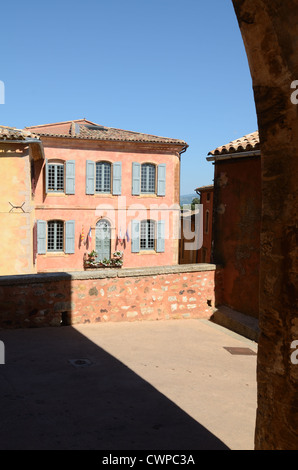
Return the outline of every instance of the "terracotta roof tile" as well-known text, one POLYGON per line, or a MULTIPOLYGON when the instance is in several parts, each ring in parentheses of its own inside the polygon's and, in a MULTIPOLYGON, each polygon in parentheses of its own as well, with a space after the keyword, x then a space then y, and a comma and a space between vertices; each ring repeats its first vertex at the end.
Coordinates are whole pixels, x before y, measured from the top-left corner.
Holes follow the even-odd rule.
POLYGON ((69 121, 66 122, 29 127, 25 128, 35 132, 40 136, 65 137, 69 138, 84 139, 107 141, 138 142, 176 144, 185 146, 187 145, 185 141, 179 139, 175 139, 142 133, 113 128, 99 125, 83 119, 79 120, 69 121))
POLYGON ((18 129, 6 126, 0 126, 0 140, 10 140, 8 141, 17 140, 25 140, 30 138, 31 139, 38 139, 38 137, 34 134, 29 131, 20 129, 18 129))
POLYGON ((209 153, 208 155, 214 155, 212 156, 244 152, 255 150, 259 150, 260 148, 259 136, 259 132, 257 131, 250 134, 248 134, 241 138, 233 141, 228 144, 222 146, 217 148, 209 153))

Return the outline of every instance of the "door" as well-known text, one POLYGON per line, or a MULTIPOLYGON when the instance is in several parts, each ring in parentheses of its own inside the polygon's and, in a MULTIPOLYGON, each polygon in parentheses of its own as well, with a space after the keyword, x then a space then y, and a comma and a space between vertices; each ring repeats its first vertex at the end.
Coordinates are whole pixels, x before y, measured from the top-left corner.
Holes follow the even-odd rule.
POLYGON ((111 228, 110 223, 106 220, 100 220, 96 225, 96 238, 95 249, 98 255, 97 260, 99 261, 105 259, 110 260, 111 256, 111 228))

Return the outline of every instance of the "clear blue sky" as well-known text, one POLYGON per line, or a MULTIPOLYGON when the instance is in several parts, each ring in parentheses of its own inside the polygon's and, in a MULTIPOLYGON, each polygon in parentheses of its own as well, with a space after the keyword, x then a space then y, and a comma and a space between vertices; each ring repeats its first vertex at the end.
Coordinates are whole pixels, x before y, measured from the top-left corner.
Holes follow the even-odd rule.
POLYGON ((190 147, 182 157, 181 180, 181 194, 191 194, 196 187, 213 183, 213 165, 205 160, 209 151, 257 129, 256 114, 248 65, 241 36, 231 0, 65 0, 45 2, 27 0, 1 4, 1 57, 0 78, 5 84, 5 104, 0 106, 0 124, 18 127, 83 118, 108 126, 186 140, 190 147))

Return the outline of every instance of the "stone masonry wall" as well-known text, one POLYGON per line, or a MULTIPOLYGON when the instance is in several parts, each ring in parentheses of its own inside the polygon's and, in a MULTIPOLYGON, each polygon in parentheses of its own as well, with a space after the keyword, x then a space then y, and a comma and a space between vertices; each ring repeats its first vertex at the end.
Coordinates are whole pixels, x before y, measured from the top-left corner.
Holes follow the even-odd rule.
POLYGON ((146 268, 136 269, 113 269, 75 273, 52 273, 22 276, 6 276, 0 277, 0 328, 14 328, 52 326, 58 326, 62 323, 67 324, 151 320, 164 320, 182 318, 210 318, 215 304, 215 283, 220 284, 220 271, 213 265, 182 265, 184 266, 146 268))

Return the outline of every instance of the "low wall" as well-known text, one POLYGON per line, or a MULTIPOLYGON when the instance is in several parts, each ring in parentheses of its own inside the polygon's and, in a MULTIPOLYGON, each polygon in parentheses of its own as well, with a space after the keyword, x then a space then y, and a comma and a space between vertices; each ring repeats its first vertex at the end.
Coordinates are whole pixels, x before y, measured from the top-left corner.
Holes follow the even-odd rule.
POLYGON ((148 320, 162 320, 184 318, 210 318, 215 304, 215 284, 220 281, 220 272, 215 265, 203 264, 161 267, 124 269, 109 269, 71 273, 53 273, 18 276, 0 276, 0 328, 16 328, 67 325, 82 323, 109 322, 148 320))

